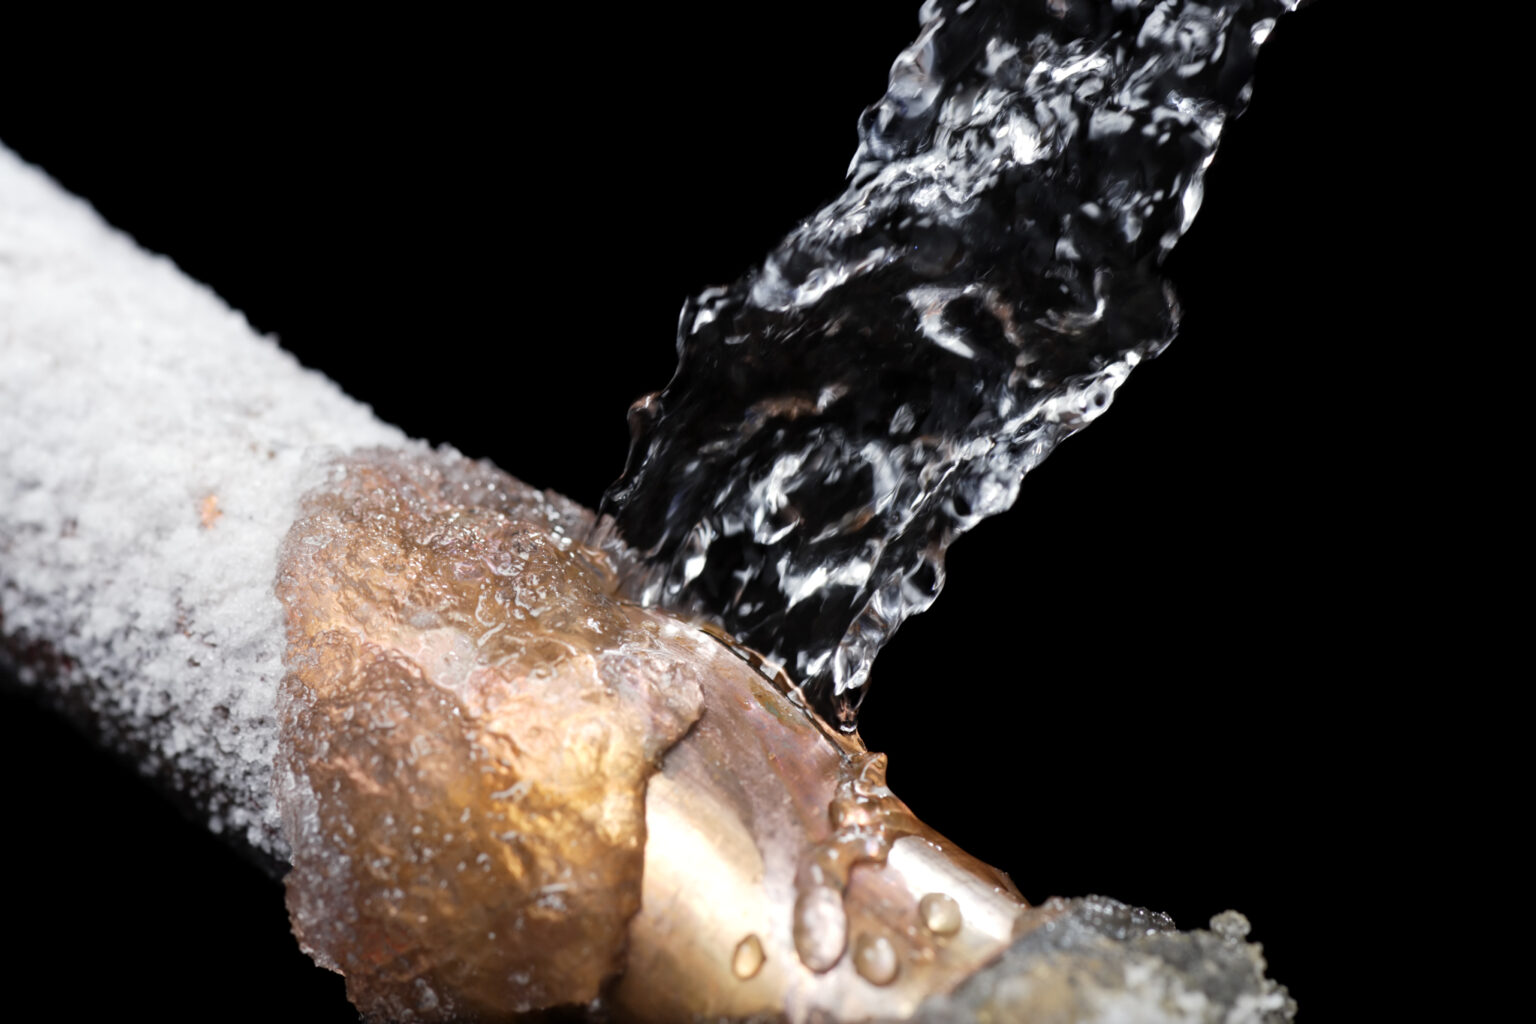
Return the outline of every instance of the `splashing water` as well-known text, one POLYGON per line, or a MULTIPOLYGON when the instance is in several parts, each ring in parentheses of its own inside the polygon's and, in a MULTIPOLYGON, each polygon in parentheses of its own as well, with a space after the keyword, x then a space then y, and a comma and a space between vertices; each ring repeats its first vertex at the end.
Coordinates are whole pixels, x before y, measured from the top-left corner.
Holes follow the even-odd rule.
POLYGON ((679 322, 677 371, 665 390, 635 403, 628 466, 602 502, 608 525, 642 556, 627 585, 642 600, 716 617, 739 639, 785 665, 828 719, 852 730, 875 653, 907 617, 928 608, 944 584, 943 554, 954 537, 1014 504, 1022 477, 1066 438, 1101 415, 1134 366, 1161 351, 1177 330, 1177 308, 1157 266, 1193 221, 1222 127, 1246 103, 1257 49, 1292 0, 1231 0, 1221 3, 1060 0, 927 0, 918 38, 893 64, 886 96, 863 113, 846 192, 800 225, 747 277, 686 302, 679 322))

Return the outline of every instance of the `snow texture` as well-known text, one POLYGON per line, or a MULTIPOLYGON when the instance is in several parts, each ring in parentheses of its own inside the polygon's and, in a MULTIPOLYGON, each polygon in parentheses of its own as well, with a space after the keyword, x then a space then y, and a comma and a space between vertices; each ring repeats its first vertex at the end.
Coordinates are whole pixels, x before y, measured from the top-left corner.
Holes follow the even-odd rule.
POLYGON ((1245 941, 1250 929, 1247 919, 1231 910, 1212 918, 1209 930, 1177 931, 1167 915, 1131 907, 1100 895, 1072 900, 1054 899, 1028 913, 1045 921, 1021 935, 1003 955, 968 978, 954 992, 935 995, 920 1006, 912 1024, 970 1024, 977 1021, 1025 1021, 1036 1024, 1287 1024, 1295 1018, 1296 1006, 1285 988, 1267 978, 1261 946, 1245 941))
MULTIPOLYGON (((211 829, 237 831, 254 849, 287 860, 269 785, 277 737, 273 713, 285 643, 283 610, 273 591, 279 545, 295 518, 300 496, 322 480, 334 455, 363 446, 403 446, 407 438, 252 328, 214 293, 106 225, 92 209, 0 146, 0 641, 0 653, 44 649, 57 674, 49 683, 54 701, 86 716, 106 739, 207 812, 211 829)), ((35 658, 14 665, 24 684, 38 684, 35 658)))

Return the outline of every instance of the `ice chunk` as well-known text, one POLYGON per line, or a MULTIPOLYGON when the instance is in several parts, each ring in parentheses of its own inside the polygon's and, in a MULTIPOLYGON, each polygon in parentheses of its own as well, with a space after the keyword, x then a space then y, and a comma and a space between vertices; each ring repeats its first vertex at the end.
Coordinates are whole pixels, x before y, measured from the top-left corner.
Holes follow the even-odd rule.
POLYGON ((1019 927, 1020 936, 1003 956, 950 993, 925 1001, 915 1019, 920 1024, 944 1024, 982 1020, 1027 1020, 1041 1024, 1095 1021, 1135 1021, 1150 1024, 1281 1024, 1294 1018, 1296 1007, 1285 988, 1266 978, 1261 948, 1245 942, 1247 921, 1230 910, 1211 921, 1211 931, 1179 932, 1166 915, 1136 908, 1099 896, 1069 900, 1056 899, 1027 912, 1019 927))

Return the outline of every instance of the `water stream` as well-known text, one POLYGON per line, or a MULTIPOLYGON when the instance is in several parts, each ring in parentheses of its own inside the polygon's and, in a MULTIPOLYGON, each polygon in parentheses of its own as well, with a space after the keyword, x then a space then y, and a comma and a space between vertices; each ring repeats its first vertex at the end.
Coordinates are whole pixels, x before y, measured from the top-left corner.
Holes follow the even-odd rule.
POLYGON ((758 267, 728 287, 708 289, 684 304, 678 328, 678 367, 668 386, 634 404, 629 464, 603 500, 608 526, 642 556, 627 584, 642 600, 716 618, 738 639, 784 664, 828 720, 852 730, 876 653, 906 618, 929 607, 944 584, 944 552, 957 535, 1014 504, 1021 479, 1063 440, 1101 415, 1133 368, 1163 350, 1178 328, 1178 304, 1158 268, 1200 209, 1202 183, 1224 126, 1247 101, 1257 49, 1293 0, 1231 0, 1221 3, 1060 0, 928 0, 917 39, 895 60, 886 94, 863 113, 845 192, 798 225, 758 267))

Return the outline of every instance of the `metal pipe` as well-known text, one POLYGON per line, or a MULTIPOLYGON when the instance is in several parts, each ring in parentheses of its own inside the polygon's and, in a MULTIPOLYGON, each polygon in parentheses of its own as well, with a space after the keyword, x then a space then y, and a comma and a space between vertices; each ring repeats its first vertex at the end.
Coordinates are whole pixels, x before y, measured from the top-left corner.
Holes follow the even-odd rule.
MULTIPOLYGON (((695 628, 603 597, 615 574, 575 540, 584 511, 457 457, 415 446, 250 330, 210 293, 107 229, 84 207, 8 154, 0 154, 0 237, 7 242, 0 436, 6 437, 0 538, 7 651, 22 684, 42 688, 239 842, 275 864, 296 857, 288 888, 296 929, 322 962, 345 967, 354 998, 378 1019, 498 1018, 520 1010, 600 998, 619 1016, 662 1021, 700 1014, 846 1020, 912 1017, 1024 936, 1075 912, 1059 906, 1032 913, 1007 880, 919 822, 884 785, 884 760, 819 722, 761 660, 695 628), (362 966, 393 963, 405 891, 436 877, 432 851, 407 837, 395 867, 356 867, 336 904, 308 883, 366 863, 343 833, 376 850, 391 838, 336 795, 349 787, 375 799, 377 765, 405 788, 382 796, 383 816, 514 813, 527 781, 569 794, 527 819, 609 820, 609 799, 644 792, 644 830, 633 834, 645 870, 611 877, 596 889, 562 881, 540 887, 541 896, 619 908, 616 941, 590 916, 555 916, 563 943, 608 943, 618 953, 591 976, 511 986, 482 973, 412 968, 426 1001, 406 1004, 362 966), (559 637, 523 618, 498 640, 521 652, 482 695, 481 649, 499 631, 476 603, 472 623, 422 597, 484 574, 470 565, 499 529, 549 552, 549 578, 519 563, 495 571, 510 591, 534 584, 632 622, 628 632, 595 634, 594 663, 572 649, 551 663, 578 686, 631 694, 643 721, 662 713, 652 680, 686 674, 694 697, 666 697, 682 728, 642 746, 651 765, 600 799, 561 789, 561 773, 531 755, 529 724, 554 713, 554 686, 529 645, 559 637), (482 707, 459 726, 469 749, 506 735, 521 782, 457 813, 463 760, 435 761, 420 751, 448 734, 372 726, 368 665, 407 665, 406 676, 482 707), (400 550, 368 546, 407 529, 386 522, 407 514, 433 578, 392 566, 400 550), (495 522, 437 559, 429 549, 479 510, 495 522), (453 530, 413 506, 432 479, 441 492, 429 510, 453 530), (525 714, 496 718, 506 694, 521 694, 525 714), (644 880, 632 921, 620 894, 644 880), (381 454, 339 460, 337 441, 381 454), (655 653, 635 649, 631 635, 662 636, 655 653), (385 905, 383 932, 360 925, 385 905), (359 505, 325 503, 350 486, 359 505), (325 509, 337 520, 330 534, 313 524, 325 509), (288 785, 266 786, 275 760, 288 785), (315 710, 340 694, 332 719, 315 710), (358 761, 349 736, 375 753, 358 761), (286 665, 290 702, 278 700, 286 665)), ((454 930, 461 914, 451 900, 419 921, 439 960, 498 945, 454 930)), ((598 712, 604 780, 627 720, 616 710, 598 712)), ((580 860, 565 828, 538 870, 563 879, 580 860)), ((1263 1016, 1284 1005, 1249 964, 1240 986, 1263 1016)), ((553 757, 562 765, 571 721, 558 717, 553 757)), ((464 865, 504 849, 469 849, 464 865)), ((623 830, 607 842, 623 863, 623 830)), ((508 896, 516 922, 534 921, 508 896)))
MULTIPOLYGON (((11 336, 6 336, 4 341, 8 341, 11 340, 11 336)), ((8 400, 12 397, 12 395, 8 393, 7 396, 6 396, 8 400)), ((218 522, 226 522, 228 521, 222 519, 222 516, 221 518, 218 522)), ((0 342, 1 345, 4 342, 0 342)), ((1 448, 4 445, 0 445, 1 448)), ((1149 382, 1149 386, 1150 384, 1152 382, 1149 382)))

